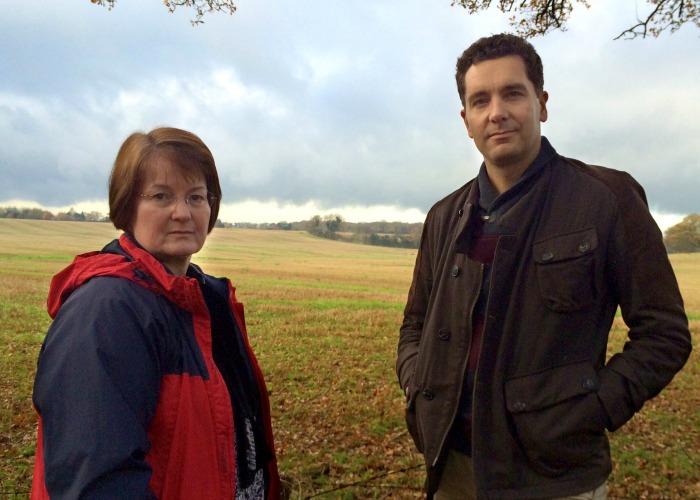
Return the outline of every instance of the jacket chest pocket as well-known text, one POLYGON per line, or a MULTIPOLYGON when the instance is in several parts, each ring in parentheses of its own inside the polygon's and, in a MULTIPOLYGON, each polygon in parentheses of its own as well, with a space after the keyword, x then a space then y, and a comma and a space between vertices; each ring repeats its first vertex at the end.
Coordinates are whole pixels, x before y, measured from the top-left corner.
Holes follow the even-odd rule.
POLYGON ((541 295, 547 307, 556 312, 572 312, 581 310, 590 306, 596 298, 595 279, 595 251, 597 247, 597 237, 595 229, 591 228, 581 231, 558 236, 544 241, 538 242, 533 245, 533 256, 536 266, 536 274, 541 295))

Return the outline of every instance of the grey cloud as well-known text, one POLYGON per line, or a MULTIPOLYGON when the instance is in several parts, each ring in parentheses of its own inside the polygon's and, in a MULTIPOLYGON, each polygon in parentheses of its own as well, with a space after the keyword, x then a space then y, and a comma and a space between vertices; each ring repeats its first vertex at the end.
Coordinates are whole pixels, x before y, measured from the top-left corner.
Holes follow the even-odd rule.
MULTIPOLYGON (((132 131, 165 124, 191 129, 202 137, 215 154, 227 202, 253 199, 300 203, 314 199, 323 206, 388 204, 424 210, 475 175, 481 160, 459 121, 459 106, 453 77, 454 59, 475 38, 508 28, 504 16, 484 15, 470 18, 463 10, 416 0, 401 4, 354 5, 339 1, 241 4, 234 17, 210 15, 203 26, 191 29, 186 10, 172 16, 157 2, 119 3, 111 13, 85 2, 71 2, 51 12, 37 0, 28 0, 17 7, 15 18, 0 34, 0 64, 12 70, 0 73, 0 175, 9 180, 0 187, 0 200, 20 197, 55 206, 105 195, 108 171, 121 141, 132 131), (12 105, 18 99, 30 105, 12 105)), ((616 32, 610 11, 595 5, 567 32, 533 40, 544 59, 546 83, 551 93, 550 118, 543 130, 562 154, 630 171, 646 188, 651 204, 669 212, 698 212, 692 193, 698 174, 698 121, 679 97, 679 90, 698 87, 700 62, 694 31, 642 42, 611 42, 616 32)))

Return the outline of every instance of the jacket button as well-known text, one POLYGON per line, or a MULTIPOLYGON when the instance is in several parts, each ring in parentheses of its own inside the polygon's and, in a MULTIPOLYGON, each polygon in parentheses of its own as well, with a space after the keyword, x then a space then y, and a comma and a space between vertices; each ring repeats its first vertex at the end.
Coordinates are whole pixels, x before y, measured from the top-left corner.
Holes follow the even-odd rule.
POLYGON ((453 277, 457 277, 459 275, 460 271, 460 270, 459 266, 455 265, 454 265, 451 270, 451 274, 453 277))
POLYGON ((587 390, 591 391, 595 390, 596 386, 594 381, 590 378, 586 378, 583 382, 583 387, 587 390))
POLYGON ((554 254, 551 252, 546 252, 541 255, 541 257, 542 261, 546 262, 550 261, 554 258, 554 254))
POLYGON ((451 335, 450 331, 444 328, 439 330, 438 334, 438 338, 441 340, 446 341, 450 339, 451 335))
POLYGON ((591 245, 587 242, 585 242, 578 246, 578 248, 579 252, 583 253, 587 253, 591 248, 591 245))
POLYGON ((516 412, 524 412, 527 407, 525 403, 521 401, 517 401, 513 406, 513 410, 516 412))
POLYGON ((432 390, 430 389, 425 389, 423 392, 423 397, 427 400, 431 400, 434 398, 434 394, 432 390))

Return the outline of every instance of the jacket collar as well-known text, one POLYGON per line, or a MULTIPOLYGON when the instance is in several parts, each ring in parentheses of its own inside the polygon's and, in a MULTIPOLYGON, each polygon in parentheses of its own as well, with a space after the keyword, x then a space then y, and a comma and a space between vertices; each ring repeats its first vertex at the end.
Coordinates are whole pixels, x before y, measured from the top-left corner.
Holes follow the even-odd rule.
POLYGON ((529 166, 515 185, 505 192, 499 195, 493 187, 488 177, 484 163, 482 163, 479 173, 474 181, 468 185, 464 203, 458 214, 460 218, 456 228, 453 246, 456 252, 467 253, 470 246, 474 219, 479 211, 489 214, 496 212, 496 218, 501 213, 505 212, 517 202, 534 184, 536 179, 558 154, 546 138, 542 135, 540 150, 533 163, 529 166))
POLYGON ((481 209, 488 213, 499 210, 502 207, 511 205, 514 199, 520 197, 532 184, 533 179, 538 176, 557 154, 555 150, 543 135, 541 138, 541 146, 538 154, 534 161, 528 167, 518 181, 508 190, 500 194, 494 188, 488 176, 484 162, 482 164, 477 179, 479 187, 479 195, 478 202, 481 209))
POLYGON ((74 291, 91 278, 103 276, 122 277, 130 280, 158 294, 162 295, 183 309, 193 312, 205 307, 198 284, 204 282, 205 276, 197 266, 191 264, 185 277, 177 277, 168 271, 166 267, 142 247, 131 237, 123 233, 119 239, 111 242, 100 252, 91 252, 76 256, 72 263, 53 277, 47 301, 48 313, 53 319, 63 304, 74 291))

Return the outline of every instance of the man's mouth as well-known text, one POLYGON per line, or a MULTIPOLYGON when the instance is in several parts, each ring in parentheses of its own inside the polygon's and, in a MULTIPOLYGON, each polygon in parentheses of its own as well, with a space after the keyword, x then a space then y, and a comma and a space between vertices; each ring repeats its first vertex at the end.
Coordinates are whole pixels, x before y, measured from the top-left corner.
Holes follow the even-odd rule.
POLYGON ((515 131, 511 130, 504 130, 500 131, 496 131, 489 134, 489 138, 496 138, 505 137, 513 133, 515 131))

